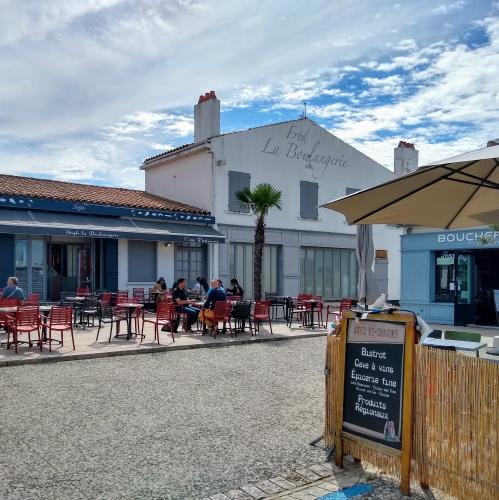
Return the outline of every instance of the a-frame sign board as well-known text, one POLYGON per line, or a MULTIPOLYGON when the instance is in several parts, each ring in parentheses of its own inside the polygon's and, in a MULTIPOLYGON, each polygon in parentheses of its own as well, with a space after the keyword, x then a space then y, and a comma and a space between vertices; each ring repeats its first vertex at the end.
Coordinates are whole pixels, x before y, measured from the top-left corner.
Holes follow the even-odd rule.
POLYGON ((343 467, 343 440, 353 441, 387 455, 400 457, 401 477, 400 489, 405 494, 409 494, 412 438, 414 366, 414 349, 416 334, 415 315, 404 312, 365 314, 349 311, 343 314, 340 333, 341 337, 339 376, 339 385, 336 420, 336 465, 343 467))

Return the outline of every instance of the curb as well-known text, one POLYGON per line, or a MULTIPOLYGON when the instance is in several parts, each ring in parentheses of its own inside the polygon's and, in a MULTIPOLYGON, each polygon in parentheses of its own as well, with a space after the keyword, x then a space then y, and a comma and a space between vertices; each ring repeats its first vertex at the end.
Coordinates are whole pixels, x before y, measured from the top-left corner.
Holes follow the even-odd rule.
POLYGON ((324 337, 328 334, 325 332, 312 332, 314 333, 300 334, 292 336, 285 336, 263 337, 254 336, 253 338, 241 339, 224 339, 221 343, 216 342, 203 344, 179 345, 172 345, 153 347, 139 347, 136 349, 130 349, 118 351, 93 352, 70 354, 66 354, 59 357, 50 357, 46 356, 32 359, 12 359, 0 361, 0 368, 5 367, 35 364, 52 363, 81 360, 113 357, 133 355, 157 353, 195 349, 228 347, 245 344, 284 341, 294 340, 308 338, 324 337))

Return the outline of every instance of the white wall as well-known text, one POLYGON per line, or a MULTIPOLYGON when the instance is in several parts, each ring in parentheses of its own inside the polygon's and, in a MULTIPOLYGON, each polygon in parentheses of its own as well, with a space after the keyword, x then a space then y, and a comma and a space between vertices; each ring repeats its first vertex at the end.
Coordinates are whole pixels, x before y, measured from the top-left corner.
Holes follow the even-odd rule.
POLYGON ((206 210, 213 211, 211 193, 212 185, 211 162, 211 154, 205 149, 177 159, 173 162, 164 162, 159 160, 153 164, 146 166, 145 171, 145 191, 160 196, 185 203, 206 210))
MULTIPOLYGON (((144 288, 146 292, 149 288, 153 286, 155 282, 131 283, 128 280, 128 240, 124 239, 118 239, 118 289, 123 290, 129 290, 131 294, 133 288, 144 288)), ((157 276, 155 280, 160 276, 164 276, 167 286, 170 286, 174 279, 174 248, 173 244, 169 247, 165 246, 165 242, 157 242, 157 276)))

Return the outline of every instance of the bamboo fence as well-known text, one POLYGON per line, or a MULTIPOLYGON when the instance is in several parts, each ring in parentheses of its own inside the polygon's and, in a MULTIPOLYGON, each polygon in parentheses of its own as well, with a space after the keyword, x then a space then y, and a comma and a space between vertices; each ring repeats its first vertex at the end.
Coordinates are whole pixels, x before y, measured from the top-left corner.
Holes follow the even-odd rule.
MULTIPOLYGON (((437 488, 455 497, 464 499, 499 500, 499 366, 486 360, 460 355, 453 352, 427 348, 419 345, 415 348, 415 375, 412 465, 412 479, 437 488)), ((340 351, 340 337, 328 336, 326 359, 326 392, 325 445, 330 446, 334 443, 336 412, 338 370, 340 351)), ((400 469, 400 458, 385 455, 375 450, 344 439, 344 452, 372 464, 388 473, 397 475, 400 469)))

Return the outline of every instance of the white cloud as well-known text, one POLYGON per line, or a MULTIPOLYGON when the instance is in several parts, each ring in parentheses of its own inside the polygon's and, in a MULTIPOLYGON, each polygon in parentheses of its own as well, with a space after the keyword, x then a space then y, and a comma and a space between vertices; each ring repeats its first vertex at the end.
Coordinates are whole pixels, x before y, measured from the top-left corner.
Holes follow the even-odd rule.
POLYGON ((417 44, 415 40, 413 39, 402 39, 404 40, 400 40, 400 41, 395 47, 396 50, 405 51, 409 51, 418 49, 417 48, 417 44))
POLYGON ((437 7, 433 9, 432 8, 432 13, 438 15, 445 15, 455 10, 459 10, 463 8, 466 4, 467 3, 463 0, 458 0, 458 1, 451 3, 445 4, 441 4, 437 7))

